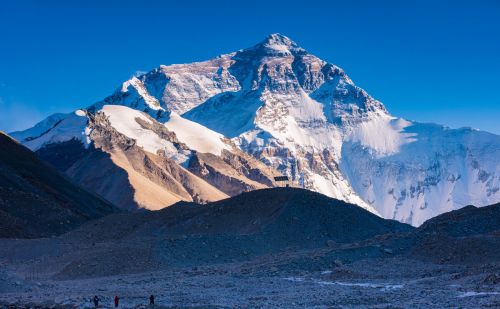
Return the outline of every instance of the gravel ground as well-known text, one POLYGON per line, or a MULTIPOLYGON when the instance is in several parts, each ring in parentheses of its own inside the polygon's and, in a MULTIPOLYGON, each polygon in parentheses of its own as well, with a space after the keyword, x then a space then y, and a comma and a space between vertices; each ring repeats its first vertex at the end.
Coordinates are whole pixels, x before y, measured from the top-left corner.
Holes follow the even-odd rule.
POLYGON ((110 308, 115 295, 121 296, 121 308, 133 308, 147 305, 149 294, 155 294, 157 304, 163 307, 264 308, 456 308, 500 308, 500 265, 486 265, 476 268, 461 266, 446 266, 399 258, 370 259, 319 271, 289 271, 267 266, 265 257, 248 262, 174 269, 148 273, 75 280, 31 280, 29 274, 25 278, 7 277, 7 272, 3 272, 3 283, 0 287, 0 305, 37 305, 51 307, 62 305, 69 307, 91 308, 90 298, 95 294, 101 298, 103 307, 110 308))

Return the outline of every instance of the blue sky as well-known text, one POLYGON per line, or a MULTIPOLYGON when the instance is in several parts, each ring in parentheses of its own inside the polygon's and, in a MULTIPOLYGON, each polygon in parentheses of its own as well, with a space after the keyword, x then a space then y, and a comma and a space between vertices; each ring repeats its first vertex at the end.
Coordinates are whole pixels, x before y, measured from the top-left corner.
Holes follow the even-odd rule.
POLYGON ((0 130, 9 131, 26 128, 53 112, 66 112, 92 104, 108 95, 137 71, 147 71, 162 64, 183 63, 208 59, 218 55, 254 45, 270 33, 283 33, 312 53, 343 68, 355 83, 383 102, 393 115, 424 122, 435 122, 454 127, 469 126, 500 134, 500 1, 492 0, 460 1, 262 1, 67 1, 17 1, 2 1, 0 12, 0 130))

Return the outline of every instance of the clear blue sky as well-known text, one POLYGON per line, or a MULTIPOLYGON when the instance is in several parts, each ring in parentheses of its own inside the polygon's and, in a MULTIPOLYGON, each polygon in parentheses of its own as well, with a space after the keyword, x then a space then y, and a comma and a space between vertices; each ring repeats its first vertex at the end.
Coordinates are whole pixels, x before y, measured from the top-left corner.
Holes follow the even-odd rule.
POLYGON ((356 84, 384 103, 393 115, 424 122, 435 122, 454 127, 469 126, 500 134, 500 0, 452 1, 294 1, 144 1, 1 1, 0 15, 0 130, 9 131, 26 128, 51 113, 69 111, 92 104, 108 95, 137 71, 147 71, 162 64, 181 63, 204 60, 218 55, 254 45, 270 33, 278 32, 288 36, 310 52, 343 68, 356 84))

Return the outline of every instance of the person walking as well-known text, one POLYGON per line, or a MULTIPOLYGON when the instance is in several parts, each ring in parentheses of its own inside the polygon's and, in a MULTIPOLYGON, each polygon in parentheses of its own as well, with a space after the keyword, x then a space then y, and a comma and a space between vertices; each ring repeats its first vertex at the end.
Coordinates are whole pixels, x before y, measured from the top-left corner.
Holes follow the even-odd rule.
POLYGON ((118 308, 119 304, 119 297, 116 295, 114 299, 114 302, 115 308, 118 308))
POLYGON ((93 299, 93 301, 95 308, 98 308, 99 300, 100 300, 98 296, 96 294, 93 299))
POLYGON ((154 295, 151 295, 149 299, 150 301, 150 306, 153 306, 155 302, 155 298, 154 295))

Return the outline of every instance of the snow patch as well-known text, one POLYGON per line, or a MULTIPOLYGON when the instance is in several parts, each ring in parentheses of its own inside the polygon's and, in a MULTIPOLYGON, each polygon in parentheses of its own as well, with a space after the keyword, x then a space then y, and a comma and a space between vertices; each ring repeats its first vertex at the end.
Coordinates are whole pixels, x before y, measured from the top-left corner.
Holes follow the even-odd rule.
POLYGON ((173 112, 172 112, 168 121, 164 124, 170 131, 174 132, 179 140, 187 145, 191 149, 203 153, 211 153, 220 156, 224 149, 230 151, 231 147, 223 141, 224 136, 192 121, 188 120, 173 112))
POLYGON ((87 115, 86 112, 86 111, 80 109, 76 111, 75 112, 75 113, 77 116, 84 117, 87 115))
POLYGON ((61 120, 51 129, 40 136, 31 140, 24 142, 24 145, 33 151, 37 150, 48 144, 64 142, 74 139, 81 141, 86 148, 91 143, 88 137, 86 128, 88 120, 84 111, 78 110, 73 113, 71 113, 61 120))
POLYGON ((174 159, 179 163, 184 163, 187 159, 186 155, 179 152, 172 142, 164 139, 154 132, 141 126, 136 119, 140 119, 148 123, 152 123, 152 120, 143 113, 127 107, 119 105, 105 105, 101 110, 108 118, 111 125, 120 133, 135 140, 138 146, 151 153, 156 154, 160 150, 164 151, 167 156, 174 159))
POLYGON ((399 152, 402 145, 416 141, 416 134, 412 133, 403 133, 404 129, 412 125, 412 123, 400 118, 393 118, 389 116, 380 115, 377 117, 372 117, 370 120, 361 122, 354 127, 349 133, 346 139, 354 142, 358 142, 362 145, 370 148, 374 150, 377 156, 387 156, 399 152))
POLYGON ((144 85, 138 78, 134 76, 129 80, 123 83, 121 91, 125 93, 125 92, 129 92, 129 87, 133 87, 137 92, 144 100, 148 107, 154 110, 164 110, 160 105, 159 101, 148 93, 144 85))
POLYGON ((375 283, 353 282, 328 281, 323 280, 311 279, 306 279, 302 277, 289 277, 284 279, 286 280, 294 282, 304 282, 325 285, 337 285, 351 287, 355 287, 372 288, 379 289, 382 291, 389 291, 397 289, 402 289, 404 286, 404 284, 395 284, 375 283))
POLYGON ((9 133, 10 136, 14 138, 20 142, 24 143, 26 139, 34 139, 40 136, 45 133, 52 128, 59 122, 71 114, 56 113, 56 114, 51 115, 38 123, 33 127, 23 131, 18 131, 9 133))
POLYGON ((465 292, 459 295, 458 297, 462 298, 469 297, 481 296, 496 295, 500 295, 500 292, 478 292, 468 291, 470 292, 465 292))

